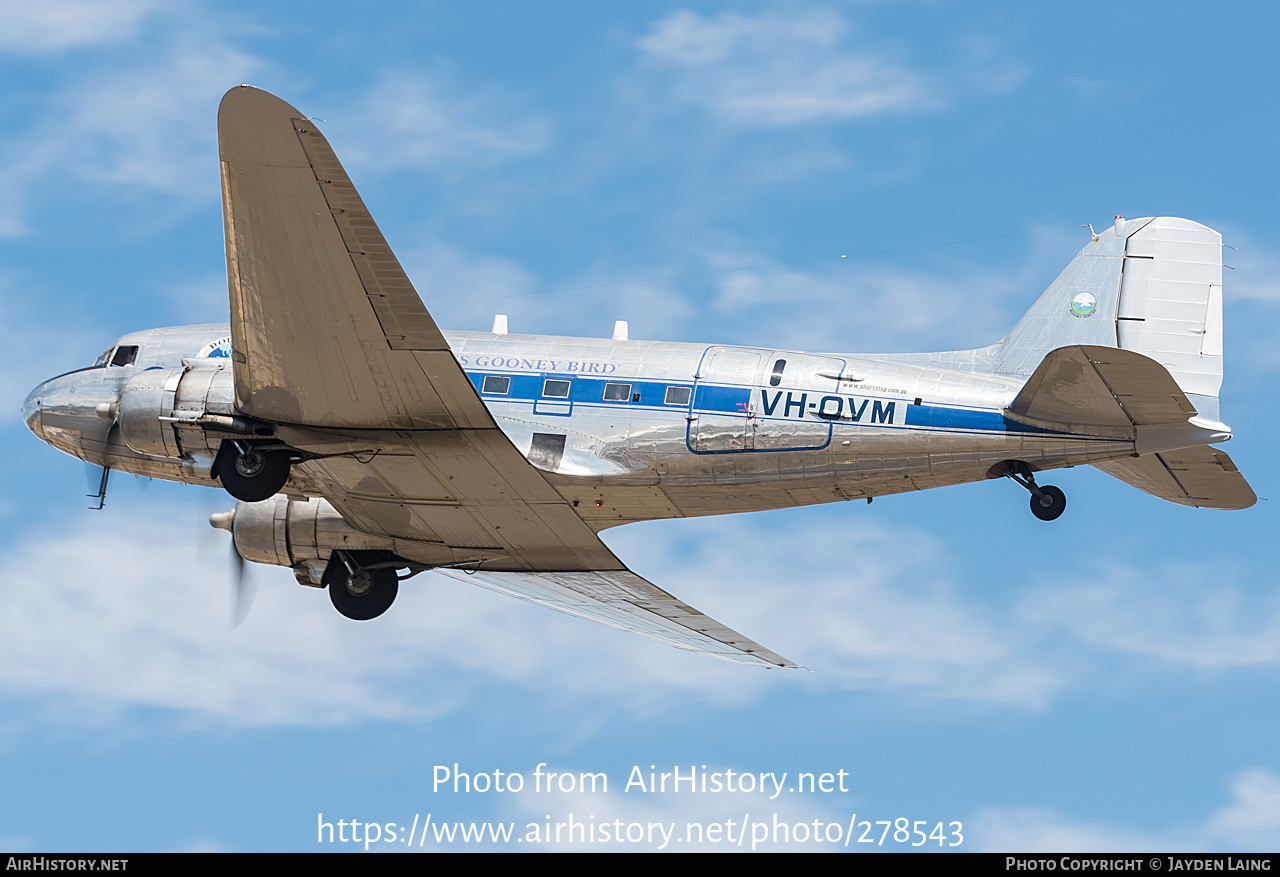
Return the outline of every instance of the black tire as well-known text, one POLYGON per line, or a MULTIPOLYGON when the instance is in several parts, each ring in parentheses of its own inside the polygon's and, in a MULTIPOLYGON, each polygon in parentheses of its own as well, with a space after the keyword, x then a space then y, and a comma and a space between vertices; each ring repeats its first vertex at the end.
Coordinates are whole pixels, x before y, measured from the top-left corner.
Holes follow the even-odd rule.
POLYGON ((225 490, 236 499, 248 502, 256 502, 268 499, 280 491, 289 478, 291 464, 286 453, 279 451, 261 451, 251 447, 248 454, 241 454, 232 444, 226 444, 219 455, 215 473, 225 490))
POLYGON ((1030 507, 1033 514, 1040 520, 1049 521, 1055 520, 1062 515, 1066 507, 1066 498, 1063 491, 1053 485, 1044 485, 1039 488, 1043 494, 1043 498, 1032 494, 1030 501, 1030 507))
POLYGON ((370 620, 379 616, 388 610, 398 594, 398 581, 394 569, 361 570, 355 583, 346 567, 335 559, 331 561, 323 576, 322 583, 327 589, 334 607, 345 617, 355 620, 370 620))

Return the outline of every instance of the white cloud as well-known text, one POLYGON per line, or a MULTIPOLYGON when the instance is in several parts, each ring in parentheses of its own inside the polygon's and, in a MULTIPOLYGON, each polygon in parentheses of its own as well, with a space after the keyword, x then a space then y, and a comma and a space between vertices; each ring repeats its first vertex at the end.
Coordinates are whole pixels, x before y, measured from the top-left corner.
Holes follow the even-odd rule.
POLYGON ((1208 821, 1205 830, 1209 836, 1218 840, 1221 845, 1245 849, 1275 849, 1280 846, 1280 777, 1266 770, 1252 769, 1235 776, 1231 786, 1231 801, 1208 821))
POLYGON ((1057 628, 1087 649, 1152 658, 1170 665, 1212 670, 1276 663, 1280 658, 1280 596, 1252 597, 1224 582, 1221 567, 1168 564, 1138 570, 1118 564, 1075 582, 1060 576, 1051 586, 1033 590, 1024 596, 1021 614, 1027 624, 1049 631, 1057 628))
POLYGON ((1238 249, 1223 249, 1224 274, 1223 281, 1225 302, 1229 305, 1232 301, 1274 303, 1280 300, 1280 256, 1243 235, 1231 235, 1229 239, 1237 245, 1238 249))
POLYGON ((913 527, 887 525, 869 516, 850 527, 861 506, 665 522, 608 531, 608 542, 637 572, 714 618, 807 668, 810 672, 768 672, 711 660, 430 573, 405 583, 393 611, 369 625, 346 622, 333 611, 324 592, 298 587, 285 570, 255 567, 265 580, 249 622, 229 632, 229 586, 220 560, 211 567, 193 556, 185 514, 165 499, 138 513, 117 496, 106 512, 86 518, 68 533, 30 534, 10 551, 10 573, 1 585, 7 610, 0 622, 0 690, 44 702, 83 704, 94 710, 153 705, 236 724, 322 723, 431 717, 457 711, 479 687, 500 681, 545 703, 583 711, 582 728, 610 713, 652 715, 695 704, 739 705, 796 688, 825 691, 896 691, 914 698, 1038 710, 1071 688, 1195 669, 1223 674, 1239 667, 1275 667, 1279 661, 1280 604, 1236 587, 1220 573, 1208 584, 1192 570, 1059 572, 1051 588, 1033 582, 996 598, 974 583, 981 573, 947 544, 913 527))
MULTIPOLYGON (((786 681, 783 674, 769 673, 775 683, 811 685, 826 690, 895 689, 933 697, 1041 706, 1068 678, 1043 662, 1000 610, 966 599, 959 583, 943 570, 955 569, 946 549, 933 537, 912 528, 891 527, 869 519, 855 527, 815 519, 814 513, 778 513, 761 516, 678 523, 698 530, 697 542, 681 551, 652 552, 638 571, 702 610, 811 670, 813 675, 786 681), (752 585, 735 593, 731 604, 723 599, 730 582, 752 585)), ((857 505, 842 506, 841 515, 858 515, 857 505)), ((622 557, 641 557, 641 551, 619 551, 622 557)))
POLYGON ((672 91, 679 100, 703 106, 729 122, 748 126, 777 127, 820 120, 837 120, 933 108, 941 102, 940 88, 929 78, 869 49, 844 48, 849 25, 840 15, 821 10, 793 16, 769 12, 754 16, 727 13, 709 17, 683 10, 658 22, 636 43, 654 67, 673 71, 672 91))
POLYGON ((0 5, 0 50, 24 54, 41 54, 90 45, 120 41, 133 37, 142 21, 157 5, 149 0, 42 0, 38 3, 21 0, 1 0, 0 5))
MULTIPOLYGON (((407 708, 362 681, 375 657, 348 654, 345 668, 333 662, 333 630, 326 631, 328 607, 303 601, 271 631, 249 625, 230 631, 226 568, 204 568, 192 555, 189 529, 156 517, 128 519, 104 514, 70 536, 28 542, 17 551, 12 575, 4 587, 10 607, 0 624, 4 667, 0 668, 0 686, 13 696, 40 695, 56 703, 79 702, 91 707, 157 706, 217 714, 230 721, 251 724, 301 720, 338 721, 353 714, 363 717, 405 717, 407 708)), ((258 601, 270 607, 280 597, 279 588, 264 587, 258 601)))
POLYGON ((817 264, 768 266, 769 258, 731 243, 689 244, 685 261, 621 269, 587 269, 556 283, 547 283, 517 261, 472 253, 437 238, 397 251, 437 322, 446 328, 488 330, 494 313, 509 314, 512 332, 608 338, 615 320, 630 320, 630 338, 773 346, 782 349, 853 353, 970 349, 998 342, 1073 256, 1075 241, 1062 234, 1041 235, 1016 268, 1001 270, 958 258, 949 272, 934 272, 834 257, 817 264), (647 279, 619 282, 626 274, 647 279), (766 265, 739 270, 731 266, 766 265))
POLYGON ((260 61, 221 41, 184 36, 174 40, 158 63, 123 72, 80 92, 69 104, 80 142, 73 147, 82 166, 77 170, 84 176, 92 174, 115 184, 138 185, 171 193, 217 196, 206 192, 210 180, 217 181, 216 138, 216 107, 222 95, 231 85, 248 80, 263 69, 260 61))
POLYGON ((981 271, 965 265, 953 277, 879 265, 834 263, 825 269, 809 270, 781 267, 729 274, 719 281, 715 309, 750 319, 757 330, 767 324, 770 340, 782 348, 836 352, 904 352, 934 349, 966 349, 994 343, 1009 329, 1005 306, 1009 297, 1018 290, 1015 280, 992 271, 981 271), (787 320, 769 319, 768 313, 787 313, 787 320))
MULTIPOLYGON (((52 310, 47 306, 52 296, 42 280, 0 274, 0 342, 10 355, 6 367, 0 374, 0 411, 17 412, 23 400, 34 387, 56 374, 89 365, 112 339, 102 333, 102 326, 93 326, 88 318, 59 309, 52 310)), ((27 430, 20 418, 12 417, 0 421, 0 428, 27 430)))
POLYGON ((401 260, 428 308, 444 329, 488 331, 494 314, 508 314, 511 332, 594 337, 610 337, 615 319, 631 320, 631 339, 657 337, 668 340, 684 326, 696 324, 697 310, 687 298, 676 293, 669 282, 609 283, 616 278, 585 271, 568 280, 554 284, 543 281, 522 264, 511 259, 475 254, 437 238, 399 249, 401 260))
POLYGON ((978 852, 1071 853, 1143 852, 1154 850, 1180 851, 1190 849, 1186 838, 1171 840, 1125 827, 1092 820, 1074 820, 1046 809, 1034 808, 985 808, 966 821, 966 836, 978 852))
POLYGON ((538 153, 547 148, 552 137, 549 124, 514 105, 513 101, 496 93, 456 94, 444 84, 444 78, 400 73, 385 76, 347 108, 321 112, 329 122, 324 127, 341 141, 340 155, 344 161, 384 173, 404 168, 442 170, 459 167, 487 166, 519 156, 538 153))
POLYGON ((1266 770, 1250 769, 1235 776, 1230 783, 1231 801, 1200 823, 1153 831, 1145 831, 1095 820, 1080 820, 1047 810, 1026 808, 987 808, 968 821, 967 833, 979 851, 1040 853, 1045 852, 1148 852, 1152 850, 1204 852, 1273 849, 1280 843, 1280 777, 1266 770))
MULTIPOLYGON (((223 93, 238 82, 260 83, 270 67, 219 34, 217 26, 184 22, 158 40, 158 47, 79 78, 44 100, 47 110, 27 127, 0 142, 0 194, 10 206, 0 221, 0 237, 24 233, 24 208, 36 192, 73 184, 79 197, 113 186, 115 202, 132 200, 129 189, 171 196, 179 206, 218 198, 216 110, 223 93)), ((551 141, 547 123, 520 111, 495 94, 457 95, 430 77, 389 76, 347 105, 328 110, 322 101, 291 98, 304 111, 327 118, 323 125, 345 163, 384 173, 408 167, 435 171, 488 166, 514 157, 539 152, 551 141)))
POLYGON ((117 187, 116 202, 131 200, 130 188, 142 193, 159 192, 188 201, 218 198, 216 115, 218 101, 227 88, 264 69, 261 62, 211 35, 170 35, 161 53, 144 55, 140 63, 116 66, 108 73, 94 71, 47 99, 47 111, 27 129, 0 142, 0 192, 10 207, 0 225, 0 236, 24 233, 24 208, 36 193, 73 185, 81 197, 105 185, 117 187))
MULTIPOLYGON (((833 352, 913 352, 970 349, 995 343, 1008 332, 1021 314, 1029 309, 1076 253, 1081 241, 1057 232, 1037 233, 1015 267, 995 268, 970 261, 962 245, 947 248, 956 257, 942 273, 872 262, 876 254, 831 257, 813 265, 781 265, 741 271, 731 270, 709 280, 715 291, 710 304, 718 323, 731 329, 727 339, 737 343, 769 344, 781 348, 833 352)), ((769 259, 724 246, 706 258, 713 267, 767 263, 769 259)))
POLYGON ((165 707, 234 724, 336 723, 369 719, 419 719, 455 710, 477 680, 503 680, 546 695, 575 698, 583 694, 613 691, 603 702, 606 709, 647 712, 694 699, 721 703, 739 700, 743 689, 763 684, 763 675, 677 651, 429 573, 403 586, 395 610, 372 624, 355 624, 337 616, 324 592, 298 586, 286 570, 252 566, 262 581, 253 613, 241 628, 229 630, 230 587, 223 561, 197 561, 187 512, 161 501, 154 512, 128 513, 118 496, 105 512, 85 519, 68 534, 31 534, 11 551, 11 572, 0 586, 8 606, 0 624, 0 691, 53 704, 73 704, 86 715, 135 706, 165 707))

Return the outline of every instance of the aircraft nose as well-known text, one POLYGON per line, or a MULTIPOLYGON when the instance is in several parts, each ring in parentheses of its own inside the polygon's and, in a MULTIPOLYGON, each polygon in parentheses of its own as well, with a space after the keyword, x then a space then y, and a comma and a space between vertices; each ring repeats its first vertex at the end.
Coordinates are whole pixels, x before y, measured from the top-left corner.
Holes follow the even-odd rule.
POLYGON ((27 426, 35 435, 43 440, 46 439, 43 432, 42 417, 41 394, 47 385, 41 384, 30 392, 22 406, 22 414, 23 420, 27 426))

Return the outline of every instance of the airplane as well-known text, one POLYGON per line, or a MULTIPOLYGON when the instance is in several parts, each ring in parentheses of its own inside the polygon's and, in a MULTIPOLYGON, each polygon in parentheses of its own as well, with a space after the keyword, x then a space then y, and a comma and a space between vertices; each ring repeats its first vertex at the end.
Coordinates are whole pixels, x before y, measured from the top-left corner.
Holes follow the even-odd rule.
POLYGON ((224 489, 239 502, 211 518, 245 559, 290 567, 301 584, 325 589, 341 615, 367 621, 388 610, 403 579, 431 570, 711 657, 767 667, 798 665, 717 622, 629 570, 597 535, 607 528, 638 521, 765 510, 860 499, 1005 477, 1027 490, 1033 515, 1050 522, 1066 510, 1065 492, 1038 479, 1043 472, 1088 464, 1163 500, 1197 508, 1244 509, 1257 498, 1220 444, 1232 436, 1218 415, 1223 359, 1221 235, 1200 223, 1168 217, 1123 220, 1096 233, 1003 340, 978 350, 914 354, 813 353, 770 348, 631 340, 622 321, 610 339, 513 335, 500 315, 489 332, 441 332, 324 137, 310 118, 268 92, 242 85, 227 92, 217 114, 231 323, 156 329, 123 335, 90 366, 50 379, 31 391, 22 408, 24 422, 42 441, 102 468, 101 500, 110 470, 224 489))

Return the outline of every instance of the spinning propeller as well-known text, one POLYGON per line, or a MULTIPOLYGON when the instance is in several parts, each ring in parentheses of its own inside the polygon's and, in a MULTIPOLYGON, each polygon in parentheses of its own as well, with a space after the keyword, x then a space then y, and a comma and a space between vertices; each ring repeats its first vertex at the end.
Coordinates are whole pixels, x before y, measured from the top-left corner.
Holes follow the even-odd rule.
POLYGON ((247 575, 246 562, 236 543, 234 531, 235 509, 229 511, 212 513, 209 518, 209 523, 213 528, 225 530, 231 534, 230 546, 231 552, 231 562, 234 586, 233 627, 238 627, 247 617, 256 596, 256 588, 247 575))

